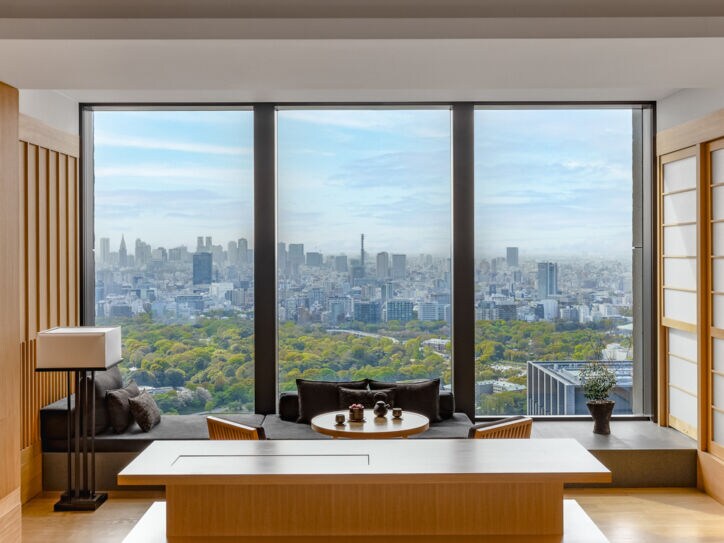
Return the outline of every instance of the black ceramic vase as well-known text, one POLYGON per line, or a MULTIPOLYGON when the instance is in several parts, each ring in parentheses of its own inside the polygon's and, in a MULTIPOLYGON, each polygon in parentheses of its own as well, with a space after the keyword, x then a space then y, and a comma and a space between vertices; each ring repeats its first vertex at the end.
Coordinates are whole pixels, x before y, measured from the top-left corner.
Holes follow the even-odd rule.
POLYGON ((587 402, 588 409, 594 421, 594 426, 593 433, 604 435, 610 435, 610 421, 615 402, 611 400, 605 400, 603 401, 591 401, 587 402))

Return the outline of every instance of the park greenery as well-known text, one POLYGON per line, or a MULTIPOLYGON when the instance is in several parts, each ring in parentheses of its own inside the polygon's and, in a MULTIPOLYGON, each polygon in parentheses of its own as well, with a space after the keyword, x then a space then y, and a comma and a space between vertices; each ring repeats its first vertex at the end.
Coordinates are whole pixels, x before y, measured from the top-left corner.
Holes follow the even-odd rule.
MULTIPOLYGON (((133 378, 139 385, 152 388, 159 406, 166 413, 233 412, 254 411, 254 323, 233 313, 220 311, 206 314, 186 324, 160 322, 145 314, 133 318, 108 320, 99 324, 117 324, 123 326, 124 372, 126 379, 133 378)), ((423 343, 430 338, 450 338, 450 327, 445 321, 431 322, 411 321, 368 324, 357 322, 345 323, 343 331, 330 332, 326 326, 319 324, 298 325, 290 322, 280 323, 278 330, 278 378, 280 391, 296 390, 295 379, 350 380, 365 378, 388 381, 440 377, 444 386, 451 383, 450 343, 442 353, 423 343), (356 331, 371 335, 355 335, 356 331)), ((525 367, 528 360, 597 360, 605 344, 613 342, 627 344, 628 339, 618 336, 613 322, 604 320, 596 324, 584 325, 567 322, 481 321, 476 322, 476 382, 500 380, 526 385, 525 367)), ((478 395, 478 411, 487 414, 525 413, 526 402, 525 389, 478 395)), ((268 360, 257 363, 274 363, 268 360)))

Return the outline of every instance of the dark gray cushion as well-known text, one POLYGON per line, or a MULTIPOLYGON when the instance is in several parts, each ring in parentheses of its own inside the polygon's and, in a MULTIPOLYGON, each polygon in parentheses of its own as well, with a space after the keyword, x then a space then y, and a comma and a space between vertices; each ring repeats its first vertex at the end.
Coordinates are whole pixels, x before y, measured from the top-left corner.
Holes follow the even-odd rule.
POLYGON ((131 380, 127 386, 123 388, 115 390, 110 390, 106 392, 106 400, 111 428, 116 433, 123 433, 133 421, 133 417, 130 410, 129 399, 136 397, 141 393, 135 381, 131 380))
POLYGON ((446 420, 452 418, 455 412, 455 403, 454 396, 452 392, 447 390, 440 390, 439 395, 439 416, 441 420, 446 420))
POLYGON ((279 399, 279 414, 282 420, 293 422, 296 422, 299 417, 299 398, 297 392, 281 392, 279 399))
POLYGON ((432 422, 436 422, 441 421, 439 405, 440 389, 439 391, 440 382, 439 377, 435 379, 428 380, 412 383, 386 383, 370 380, 369 384, 371 389, 375 390, 383 388, 382 385, 386 388, 393 388, 395 391, 395 403, 396 407, 400 407, 404 410, 412 411, 426 416, 432 422))
POLYGON ((144 392, 137 397, 129 398, 129 407, 134 419, 140 428, 145 432, 149 432, 152 428, 160 423, 161 419, 160 409, 150 393, 144 392))
POLYGON ((297 422, 310 424, 312 418, 323 413, 338 410, 339 406, 338 387, 343 386, 349 389, 367 389, 367 380, 344 382, 336 382, 316 381, 301 379, 296 380, 299 398, 299 417, 297 422))
MULTIPOLYGON (((95 371, 95 429, 96 433, 102 432, 111 424, 106 401, 106 392, 109 390, 119 389, 123 387, 123 380, 118 366, 115 366, 107 371, 95 371)), ((90 383, 90 375, 88 379, 90 383)), ((88 413, 89 418, 91 413, 88 413)))
POLYGON ((362 390, 349 389, 345 387, 338 387, 339 399, 339 409, 348 409, 349 405, 354 404, 361 404, 367 409, 372 409, 377 401, 383 401, 391 406, 394 406, 394 389, 362 390))
POLYGON ((465 413, 455 413, 452 417, 446 420, 430 424, 430 428, 425 432, 411 436, 409 438, 426 439, 463 439, 467 437, 468 431, 472 423, 465 413))

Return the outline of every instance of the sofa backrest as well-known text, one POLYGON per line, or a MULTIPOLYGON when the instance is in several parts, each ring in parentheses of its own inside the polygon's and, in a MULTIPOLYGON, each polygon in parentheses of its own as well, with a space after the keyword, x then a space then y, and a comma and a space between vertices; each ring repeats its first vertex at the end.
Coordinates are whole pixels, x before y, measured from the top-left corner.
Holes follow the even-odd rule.
MULTIPOLYGON (((299 401, 297 392, 281 392, 279 400, 279 408, 278 412, 281 419, 287 421, 296 422, 299 417, 299 401)), ((454 396, 452 392, 441 390, 439 396, 439 413, 441 420, 451 419, 455 411, 455 407, 454 396)))

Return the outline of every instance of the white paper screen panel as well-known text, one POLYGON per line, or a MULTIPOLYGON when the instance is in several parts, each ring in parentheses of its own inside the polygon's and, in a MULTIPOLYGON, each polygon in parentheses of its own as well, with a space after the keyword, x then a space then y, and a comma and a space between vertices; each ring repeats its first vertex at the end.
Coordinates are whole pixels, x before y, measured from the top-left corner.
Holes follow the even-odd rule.
POLYGON ((696 263, 696 259, 692 258, 683 259, 679 258, 664 258, 664 286, 671 287, 696 290, 697 286, 696 263))
POLYGON ((714 406, 720 409, 724 409, 724 376, 716 374, 713 374, 713 396, 712 401, 714 406))
POLYGON ((713 324, 714 327, 724 329, 724 295, 714 295, 712 298, 712 302, 713 324))
POLYGON ((712 262, 712 284, 713 290, 722 292, 724 289, 724 260, 720 259, 713 259, 712 262))
POLYGON ((669 386, 669 410, 670 414, 694 428, 697 428, 697 399, 691 395, 681 391, 675 387, 669 386))
POLYGON ((712 238, 711 242, 712 248, 712 252, 713 256, 724 256, 724 223, 714 223, 712 226, 712 238))
POLYGON ((668 363, 669 365, 669 383, 684 389, 696 395, 698 386, 697 373, 698 375, 697 364, 686 361, 669 355, 668 363))
POLYGON ((663 192, 671 192, 696 187, 697 168, 696 157, 691 156, 687 158, 671 162, 664 164, 663 171, 663 192))
POLYGON ((724 219, 724 186, 719 186, 712 189, 712 199, 711 204, 712 210, 712 219, 716 220, 720 219, 724 219))
POLYGON ((724 371, 724 340, 716 338, 713 338, 712 349, 713 369, 719 371, 724 371))
POLYGON ((697 353, 697 339, 695 334, 670 328, 668 330, 668 352, 675 355, 694 362, 698 360, 697 353))
POLYGON ((713 440, 721 444, 724 444, 724 413, 718 412, 720 411, 713 410, 713 440))
POLYGON ((697 324, 697 307, 696 294, 691 292, 686 292, 664 289, 664 316, 673 319, 687 323, 693 324, 697 324))
POLYGON ((667 227, 663 229, 664 243, 664 255, 669 256, 696 256, 696 225, 687 225, 685 226, 677 226, 667 227))
POLYGON ((724 183, 724 149, 720 149, 711 153, 711 166, 712 184, 720 183, 724 183))
POLYGON ((696 190, 666 195, 663 198, 663 210, 664 208, 663 218, 664 224, 669 224, 695 221, 697 213, 696 196, 696 190))

